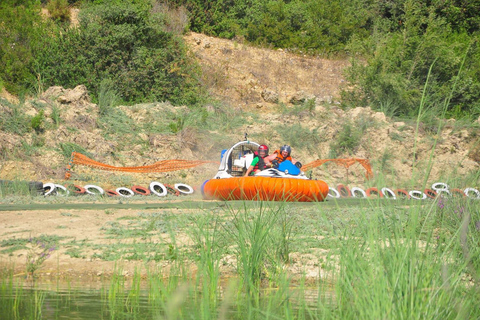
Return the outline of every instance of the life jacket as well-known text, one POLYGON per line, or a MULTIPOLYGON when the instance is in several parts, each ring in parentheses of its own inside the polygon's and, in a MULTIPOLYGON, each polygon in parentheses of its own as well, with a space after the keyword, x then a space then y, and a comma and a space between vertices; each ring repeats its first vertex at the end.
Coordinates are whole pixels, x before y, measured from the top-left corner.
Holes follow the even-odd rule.
MULTIPOLYGON (((254 167, 252 171, 252 172, 256 172, 256 170, 260 170, 261 171, 265 169, 265 164, 264 157, 259 156, 258 151, 254 152, 256 158, 257 157, 259 159, 257 163, 254 167)), ((267 154, 265 157, 268 156, 267 154)))
POLYGON ((280 150, 277 150, 273 153, 278 155, 276 157, 273 161, 278 161, 276 162, 280 163, 286 160, 292 161, 292 158, 289 154, 288 156, 284 158, 281 154, 280 150))

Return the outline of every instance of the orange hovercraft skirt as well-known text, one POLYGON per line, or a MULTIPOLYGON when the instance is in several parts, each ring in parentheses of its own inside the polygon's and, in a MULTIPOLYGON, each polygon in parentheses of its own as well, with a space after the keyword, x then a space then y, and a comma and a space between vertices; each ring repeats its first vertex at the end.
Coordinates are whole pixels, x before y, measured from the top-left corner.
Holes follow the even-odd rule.
POLYGON ((320 180, 309 180, 286 178, 256 177, 234 177, 232 178, 206 180, 202 186, 202 193, 205 199, 214 200, 249 200, 272 201, 289 201, 308 202, 325 201, 329 190, 327 184, 320 180))

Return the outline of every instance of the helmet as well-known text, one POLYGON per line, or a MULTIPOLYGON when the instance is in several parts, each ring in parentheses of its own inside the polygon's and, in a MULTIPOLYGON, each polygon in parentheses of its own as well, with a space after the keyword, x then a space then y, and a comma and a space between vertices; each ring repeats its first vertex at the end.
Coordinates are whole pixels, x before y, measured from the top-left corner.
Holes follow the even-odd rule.
POLYGON ((258 151, 265 151, 266 156, 267 155, 269 154, 269 150, 268 146, 264 145, 260 145, 258 149, 258 151))
POLYGON ((288 145, 282 145, 284 146, 280 147, 280 154, 283 151, 287 151, 288 155, 290 155, 291 151, 291 147, 288 145))

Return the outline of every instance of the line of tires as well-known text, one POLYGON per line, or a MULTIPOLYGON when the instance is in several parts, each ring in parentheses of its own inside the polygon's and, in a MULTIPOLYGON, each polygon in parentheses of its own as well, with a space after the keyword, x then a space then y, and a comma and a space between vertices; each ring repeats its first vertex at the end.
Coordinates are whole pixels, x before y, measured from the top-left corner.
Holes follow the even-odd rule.
POLYGON ((114 190, 108 189, 104 189, 99 186, 91 184, 85 185, 84 186, 74 185, 72 190, 62 185, 53 183, 47 183, 43 184, 43 194, 46 196, 66 196, 71 194, 78 195, 98 195, 112 197, 122 197, 129 198, 137 195, 142 196, 147 196, 151 195, 153 196, 164 197, 168 195, 178 196, 183 195, 189 195, 194 193, 194 188, 186 184, 180 183, 174 184, 173 186, 169 184, 164 184, 154 181, 150 183, 148 188, 139 185, 135 185, 130 188, 124 187, 119 187, 114 190))
POLYGON ((473 199, 480 199, 480 191, 476 188, 465 188, 467 189, 450 188, 446 183, 436 182, 429 188, 421 190, 413 190, 409 191, 402 189, 391 189, 386 187, 379 189, 375 187, 371 187, 365 190, 358 187, 347 188, 349 187, 340 183, 336 188, 329 187, 329 191, 327 197, 334 198, 368 198, 373 197, 389 199, 413 199, 417 200, 434 199, 441 195, 447 197, 459 197, 473 199))

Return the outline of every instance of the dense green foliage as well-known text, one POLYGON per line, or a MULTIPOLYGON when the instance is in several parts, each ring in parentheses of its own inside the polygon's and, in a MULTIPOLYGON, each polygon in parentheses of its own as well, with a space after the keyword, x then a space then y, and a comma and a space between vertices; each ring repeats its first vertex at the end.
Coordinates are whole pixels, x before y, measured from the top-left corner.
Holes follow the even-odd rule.
POLYGON ((69 18, 65 7, 73 1, 61 0, 7 0, 0 3, 0 63, 5 66, 0 72, 0 85, 16 95, 54 85, 69 87, 84 83, 95 98, 99 98, 102 82, 110 81, 120 99, 129 102, 168 100, 176 104, 198 104, 206 94, 199 84, 199 70, 188 54, 180 35, 188 26, 190 30, 265 46, 287 48, 294 51, 314 54, 350 56, 353 64, 346 74, 351 88, 343 93, 343 106, 371 106, 392 115, 412 117, 418 113, 420 103, 424 104, 424 111, 449 117, 478 116, 480 112, 480 50, 478 44, 480 29, 480 0, 422 1, 407 0, 377 1, 371 0, 335 1, 317 0, 242 0, 238 1, 174 0, 167 1, 153 0, 84 0, 78 28, 66 28, 63 22, 69 18), (40 16, 40 4, 50 11, 50 19, 40 16))
POLYGON ((426 2, 410 0, 379 1, 365 0, 346 1, 304 0, 283 1, 273 0, 267 1, 261 0, 225 1, 174 0, 170 3, 186 6, 190 13, 190 29, 222 37, 244 39, 255 44, 294 49, 312 53, 341 53, 350 55, 353 59, 353 64, 348 73, 348 79, 355 89, 344 93, 344 105, 349 106, 371 106, 391 114, 411 117, 417 112, 430 66, 435 63, 425 97, 426 108, 438 113, 445 109, 447 116, 459 117, 471 114, 478 116, 480 112, 479 97, 480 73, 478 39, 480 28, 480 1, 432 1, 426 2), (459 72, 465 58, 463 69, 459 72))
POLYGON ((204 94, 198 84, 198 70, 196 64, 188 55, 183 41, 178 34, 167 30, 168 18, 164 12, 148 1, 103 1, 98 4, 87 4, 81 11, 79 28, 61 27, 66 15, 63 10, 68 2, 51 0, 47 6, 54 12, 51 21, 41 17, 39 3, 32 0, 22 7, 13 2, 2 3, 0 7, 0 30, 2 44, 0 52, 0 59, 6 67, 0 74, 3 84, 11 93, 18 94, 42 86, 61 85, 65 87, 74 87, 79 84, 85 84, 94 96, 98 96, 101 82, 107 80, 112 81, 120 98, 128 102, 155 100, 159 101, 168 100, 173 103, 193 105, 199 102, 204 94), (54 25, 53 20, 60 23, 54 25))
POLYGON ((169 100, 175 103, 196 104, 201 96, 197 84, 197 73, 194 62, 188 57, 186 48, 181 38, 170 32, 164 30, 164 17, 154 12, 152 6, 145 2, 137 4, 127 2, 119 3, 113 1, 97 5, 90 5, 81 11, 79 28, 61 31, 52 38, 46 50, 38 53, 38 67, 42 72, 44 81, 49 85, 59 83, 67 87, 72 87, 82 83, 95 92, 99 91, 101 82, 106 79, 111 80, 119 96, 125 101, 137 102, 148 100, 169 100))
POLYGON ((470 34, 467 29, 462 29, 452 23, 449 23, 447 18, 439 16, 421 2, 406 1, 402 15, 398 18, 402 26, 394 26, 386 24, 380 25, 368 39, 351 41, 347 47, 357 54, 348 73, 348 79, 357 88, 344 94, 344 103, 358 106, 371 104, 376 107, 391 114, 413 116, 418 113, 418 108, 423 95, 426 110, 433 110, 438 114, 445 112, 447 116, 460 117, 471 113, 477 116, 480 112, 479 100, 480 96, 480 71, 478 39, 478 26, 475 34, 470 34))
POLYGON ((0 67, 0 85, 2 85, 10 92, 14 94, 20 94, 35 83, 37 75, 33 69, 36 51, 41 47, 47 31, 52 26, 47 21, 43 21, 40 16, 40 7, 37 1, 32 0, 28 1, 5 0, 0 2, 0 67))

